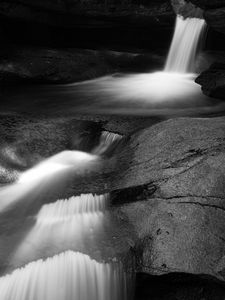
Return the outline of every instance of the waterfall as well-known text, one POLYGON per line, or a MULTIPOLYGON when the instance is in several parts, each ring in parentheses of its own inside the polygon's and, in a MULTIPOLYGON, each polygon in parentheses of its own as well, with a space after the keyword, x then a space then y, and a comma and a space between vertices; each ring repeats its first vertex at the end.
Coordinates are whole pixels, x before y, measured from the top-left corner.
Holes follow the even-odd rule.
POLYGON ((177 16, 176 24, 173 38, 169 52, 166 64, 163 70, 155 72, 149 72, 137 74, 117 74, 96 79, 84 82, 81 84, 75 84, 70 86, 72 94, 84 89, 87 95, 91 95, 95 99, 99 99, 100 107, 99 112, 114 114, 155 115, 166 115, 183 114, 183 109, 190 109, 191 114, 195 111, 194 107, 205 105, 205 98, 202 94, 199 86, 193 81, 196 77, 195 70, 195 61, 197 52, 206 24, 203 19, 195 18, 190 18, 184 19, 180 16, 177 16))
POLYGON ((100 263, 92 259, 88 255, 80 253, 89 250, 96 246, 95 241, 104 226, 104 214, 107 209, 109 198, 108 194, 101 195, 83 194, 82 195, 58 200, 56 202, 43 205, 36 216, 36 223, 21 243, 11 259, 11 266, 22 266, 10 274, 0 278, 0 292, 1 300, 94 300, 127 300, 127 279, 121 263, 116 260, 110 263, 100 263))
POLYGON ((88 214, 91 218, 94 214, 98 214, 105 211, 107 204, 108 194, 103 195, 81 194, 80 196, 76 196, 71 197, 67 200, 58 200, 54 203, 43 205, 37 216, 37 220, 38 224, 43 224, 41 223, 50 224, 53 222, 62 222, 67 221, 73 218, 77 218, 79 215, 84 216, 84 214, 88 214))
POLYGON ((204 19, 194 18, 190 18, 184 19, 180 16, 177 16, 174 35, 168 56, 165 68, 165 72, 173 72, 186 73, 194 71, 194 66, 196 55, 197 50, 201 36, 206 25, 204 19))
POLYGON ((86 255, 70 251, 68 251, 44 260, 40 260, 30 263, 23 268, 15 270, 12 274, 0 278, 0 296, 1 300, 119 300, 117 299, 126 300, 126 295, 125 290, 126 284, 124 280, 125 278, 120 264, 99 263, 91 259, 86 255))
POLYGON ((105 153, 108 150, 114 145, 118 145, 117 144, 122 138, 122 136, 118 134, 112 132, 104 131, 103 131, 100 138, 100 142, 98 146, 94 149, 93 153, 97 155, 101 155, 105 153))
POLYGON ((106 194, 102 195, 82 194, 82 195, 66 199, 58 200, 53 203, 43 205, 36 217, 36 222, 34 226, 27 235, 17 249, 11 261, 11 263, 14 267, 21 266, 33 260, 36 260, 38 255, 42 257, 49 257, 52 253, 56 254, 63 252, 69 249, 80 252, 87 251, 87 248, 96 248, 95 241, 95 237, 98 237, 104 220, 104 214, 107 208, 108 200, 109 196, 106 194))

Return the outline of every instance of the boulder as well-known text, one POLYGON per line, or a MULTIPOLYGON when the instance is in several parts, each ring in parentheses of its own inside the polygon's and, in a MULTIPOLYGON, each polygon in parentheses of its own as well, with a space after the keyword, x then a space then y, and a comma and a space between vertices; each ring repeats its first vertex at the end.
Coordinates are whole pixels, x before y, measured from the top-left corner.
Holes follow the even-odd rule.
POLYGON ((213 63, 210 67, 210 68, 200 74, 196 79, 196 83, 200 84, 202 88, 203 93, 208 96, 221 99, 225 99, 225 64, 221 63, 213 63))
POLYGON ((114 180, 112 189, 122 189, 123 191, 113 191, 113 212, 122 222, 126 221, 134 231, 136 235, 133 248, 138 264, 138 270, 156 275, 175 272, 210 275, 225 281, 225 237, 224 233, 225 211, 225 190, 224 186, 225 174, 225 126, 224 117, 211 119, 177 119, 159 123, 136 134, 132 137, 120 155, 118 159, 122 168, 114 180), (134 192, 129 193, 132 187, 134 192), (126 159, 127 164, 123 163, 126 159))

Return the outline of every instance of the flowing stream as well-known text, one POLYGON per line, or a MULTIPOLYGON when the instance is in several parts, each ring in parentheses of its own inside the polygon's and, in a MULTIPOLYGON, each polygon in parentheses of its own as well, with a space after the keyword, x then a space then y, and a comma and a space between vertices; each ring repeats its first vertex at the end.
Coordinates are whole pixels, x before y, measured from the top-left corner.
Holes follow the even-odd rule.
MULTIPOLYGON (((94 245, 99 232, 104 226, 105 213, 108 203, 108 195, 96 195, 88 194, 64 199, 60 199, 53 203, 43 205, 36 216, 36 222, 15 250, 11 258, 11 265, 21 267, 0 278, 0 300, 127 300, 127 286, 126 275, 120 262, 116 261, 109 263, 95 261, 84 252, 94 245)), ((170 105, 175 101, 186 101, 185 96, 192 99, 201 95, 200 89, 194 82, 194 63, 198 46, 205 24, 203 20, 197 19, 182 19, 178 16, 173 40, 166 65, 164 70, 160 72, 120 76, 109 76, 95 80, 65 86, 71 95, 81 90, 85 95, 94 96, 99 99, 105 99, 99 104, 108 106, 110 102, 102 103, 109 99, 113 109, 114 105, 125 101, 138 102, 139 107, 143 103, 152 104, 151 109, 161 105, 170 105)), ((0 193, 0 213, 5 212, 20 201, 30 193, 49 185, 56 184, 57 179, 62 179, 73 171, 79 174, 96 167, 101 157, 114 142, 120 140, 122 136, 104 132, 98 145, 91 154, 78 151, 64 151, 42 162, 20 175, 18 181, 11 185, 1 188, 0 193)))

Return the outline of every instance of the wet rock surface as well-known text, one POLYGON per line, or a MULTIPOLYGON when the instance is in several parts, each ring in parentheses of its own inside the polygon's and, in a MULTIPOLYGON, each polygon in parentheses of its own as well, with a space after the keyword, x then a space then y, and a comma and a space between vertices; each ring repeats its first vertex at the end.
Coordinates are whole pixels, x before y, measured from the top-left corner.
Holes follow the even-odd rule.
POLYGON ((144 54, 124 53, 109 51, 101 51, 74 49, 58 49, 36 48, 18 48, 9 47, 1 49, 0 62, 0 81, 5 86, 1 88, 7 89, 7 85, 10 85, 9 89, 13 88, 11 84, 22 83, 70 83, 94 78, 117 72, 137 72, 153 70, 162 68, 164 60, 161 56, 152 54, 144 54))

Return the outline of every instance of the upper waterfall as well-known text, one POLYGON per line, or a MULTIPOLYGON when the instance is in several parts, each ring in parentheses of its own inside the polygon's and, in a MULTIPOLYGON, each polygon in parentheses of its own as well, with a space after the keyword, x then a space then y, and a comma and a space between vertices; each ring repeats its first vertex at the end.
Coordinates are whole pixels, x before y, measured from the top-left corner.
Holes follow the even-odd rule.
POLYGON ((183 73, 194 72, 194 65, 197 51, 200 40, 202 36, 203 31, 206 25, 204 19, 194 18, 189 18, 185 19, 181 16, 177 16, 174 35, 168 56, 165 68, 165 72, 174 72, 183 73))

